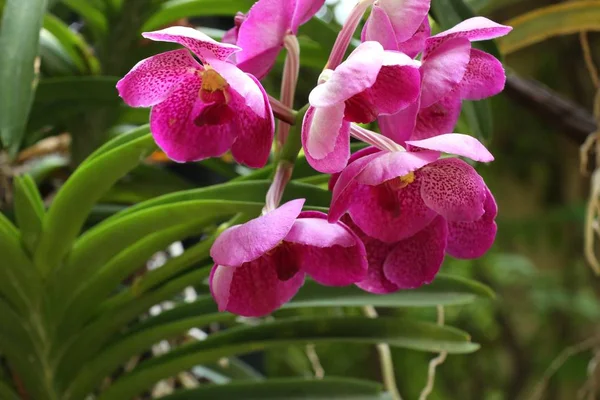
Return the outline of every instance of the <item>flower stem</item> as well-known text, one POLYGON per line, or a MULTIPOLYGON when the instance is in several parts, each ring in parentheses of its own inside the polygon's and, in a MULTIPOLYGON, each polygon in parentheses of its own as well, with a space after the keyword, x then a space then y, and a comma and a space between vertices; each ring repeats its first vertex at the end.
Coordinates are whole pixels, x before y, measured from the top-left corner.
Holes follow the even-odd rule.
POLYGON ((354 7, 337 37, 331 52, 327 63, 324 69, 335 69, 342 61, 358 25, 367 9, 375 0, 359 0, 357 4, 354 7))
MULTIPOLYGON (((427 382, 419 397, 419 400, 426 400, 428 396, 432 393, 434 387, 435 379, 436 367, 442 364, 445 360, 447 356, 447 352, 443 351, 439 353, 439 355, 431 360, 429 364, 427 382)), ((444 310, 443 306, 439 305, 437 307, 437 324, 443 327, 444 323, 444 310)))
MULTIPOLYGON (((300 61, 300 47, 297 39, 295 35, 289 34, 284 38, 284 46, 287 51, 283 72, 283 77, 281 87, 280 99, 282 104, 288 108, 293 109, 294 98, 298 80, 300 61)), ((278 125, 276 141, 277 149, 281 149, 286 141, 290 128, 290 124, 282 121, 278 125)))
MULTIPOLYGON (((389 392, 393 400, 403 400, 397 388, 397 383, 396 383, 394 366, 390 348, 388 344, 384 343, 376 344, 379 355, 382 375, 385 389, 389 392)), ((365 315, 370 318, 377 318, 378 316, 376 309, 372 306, 365 306, 363 309, 365 315)))
POLYGON ((380 150, 392 152, 405 151, 404 147, 403 147, 387 137, 364 128, 356 124, 352 123, 350 128, 350 132, 351 136, 361 141, 371 145, 380 149, 380 150))
POLYGON ((296 122, 296 118, 297 112, 290 107, 287 106, 277 99, 269 95, 269 102, 272 108, 273 113, 275 117, 281 121, 283 121, 290 125, 294 125, 296 122))

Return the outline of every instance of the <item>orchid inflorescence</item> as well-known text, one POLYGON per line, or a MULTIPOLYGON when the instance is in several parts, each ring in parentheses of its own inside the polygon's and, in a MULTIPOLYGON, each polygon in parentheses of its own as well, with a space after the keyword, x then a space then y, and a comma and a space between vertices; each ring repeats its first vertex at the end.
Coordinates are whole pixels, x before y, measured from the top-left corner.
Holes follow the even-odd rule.
POLYGON ((326 286, 355 285, 371 293, 387 293, 421 286, 434 280, 446 254, 465 259, 480 257, 492 246, 496 233, 497 202, 478 173, 457 155, 487 163, 494 158, 476 138, 452 132, 458 120, 462 100, 479 100, 498 94, 506 84, 503 66, 494 56, 470 46, 473 41, 492 39, 506 34, 512 29, 477 16, 431 37, 429 17, 430 0, 359 0, 342 28, 307 105, 300 113, 292 109, 299 68, 298 28, 316 14, 326 0, 258 0, 246 15, 238 13, 234 27, 218 42, 199 31, 186 27, 173 27, 143 34, 147 39, 178 43, 186 47, 141 60, 117 85, 120 95, 130 107, 151 107, 150 128, 157 143, 170 159, 180 162, 196 161, 230 152, 236 161, 250 167, 264 167, 275 148, 276 171, 262 217, 226 229, 216 240, 210 252, 215 264, 210 277, 210 287, 219 309, 245 316, 262 316, 272 312, 294 297, 307 276, 326 286), (278 205, 291 174, 298 151, 291 157, 283 157, 287 140, 300 140, 307 160, 316 171, 332 174, 329 186, 333 197, 328 215, 315 211, 302 211, 304 198, 278 205), (269 73, 283 47, 287 50, 280 101, 268 96, 259 81, 269 73), (369 8, 370 13, 363 28, 360 45, 343 61, 358 25, 369 8), (300 138, 287 135, 295 115, 303 118, 300 138), (350 155, 351 136, 370 146, 350 155), (358 125, 378 121, 381 134, 358 125), (275 135, 274 115, 282 120, 275 135))

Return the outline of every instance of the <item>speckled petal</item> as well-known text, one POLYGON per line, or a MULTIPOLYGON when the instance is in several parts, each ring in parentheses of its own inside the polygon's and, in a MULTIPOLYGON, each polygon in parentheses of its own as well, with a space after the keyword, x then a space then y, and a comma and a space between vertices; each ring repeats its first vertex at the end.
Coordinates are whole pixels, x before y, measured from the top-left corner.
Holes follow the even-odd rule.
POLYGON ((211 256, 216 264, 232 267, 236 267, 256 259, 275 247, 284 239, 292 227, 301 210, 305 199, 296 199, 286 203, 266 214, 241 225, 234 226, 224 231, 217 239, 211 249, 211 256))
POLYGON ((197 70, 203 69, 193 58, 186 49, 180 49, 159 54, 155 56, 145 59, 137 63, 116 85, 120 95, 129 106, 136 107, 149 107, 157 104, 163 101, 170 95, 172 90, 184 79, 191 74, 195 74, 197 70))
POLYGON ((362 241, 366 249, 368 265, 368 269, 366 277, 355 285, 362 289, 371 293, 384 294, 394 292, 400 288, 388 280, 383 273, 383 264, 389 253, 395 245, 382 242, 365 234, 356 226, 347 214, 342 219, 362 241))
POLYGON ((465 38, 457 37, 443 42, 432 51, 424 55, 421 70, 422 80, 421 107, 424 108, 431 106, 452 91, 462 80, 469 62, 471 45, 469 41, 465 38))
POLYGON ((432 282, 441 267, 444 257, 448 234, 446 221, 439 215, 424 229, 407 239, 396 243, 393 249, 389 254, 386 259, 383 266, 383 272, 387 278, 401 289, 413 289, 432 282))
POLYGON ((493 56, 487 53, 477 49, 471 49, 471 54, 469 63, 462 81, 459 86, 459 90, 463 99, 472 100, 479 100, 496 95, 504 89, 506 78, 505 72, 501 63, 493 56))
POLYGON ((364 279, 367 269, 366 255, 363 243, 346 225, 340 222, 329 224, 324 213, 306 212, 301 214, 284 240, 292 243, 298 258, 300 270, 308 274, 319 283, 332 286, 343 286, 355 283, 364 279))
POLYGON ((424 149, 439 151, 450 154, 453 154, 470 158, 473 160, 483 162, 490 162, 494 160, 493 156, 480 141, 471 136, 463 134, 443 134, 426 139, 407 141, 408 145, 424 149))
POLYGON ((449 233, 447 251, 448 254, 456 258, 469 259, 477 258, 482 256, 490 249, 494 242, 497 230, 497 226, 495 222, 495 218, 497 214, 497 205, 490 191, 486 187, 486 200, 484 204, 485 213, 481 218, 473 222, 448 222, 449 233))
POLYGON ((356 178, 357 182, 367 185, 378 185, 386 181, 400 177, 416 170, 424 166, 437 160, 441 154, 437 151, 424 150, 426 151, 412 152, 407 151, 395 152, 389 152, 381 155, 369 163, 356 178))
POLYGON ((412 140, 426 139, 434 136, 453 132, 455 126, 459 117, 461 109, 461 100, 459 95, 455 91, 451 93, 431 106, 420 110, 417 119, 414 131, 411 137, 412 140))
POLYGON ((403 42, 398 44, 398 51, 402 52, 413 58, 423 51, 425 47, 425 40, 431 36, 431 28, 429 22, 429 18, 426 16, 421 24, 413 36, 409 39, 403 42))
POLYGON ((436 35, 427 40, 427 47, 429 48, 438 44, 444 40, 457 37, 464 37, 472 41, 488 40, 503 36, 509 33, 512 29, 512 27, 502 25, 483 17, 473 17, 461 22, 452 28, 436 35))
POLYGON ((390 188, 387 183, 376 186, 361 186, 365 189, 355 194, 349 209, 349 213, 352 219, 367 235, 388 243, 393 243, 408 238, 428 225, 435 218, 436 213, 425 205, 421 196, 421 178, 419 170, 415 174, 415 181, 400 189, 390 188))
POLYGON ((283 281, 278 278, 276 267, 268 257, 262 257, 254 261, 246 263, 236 268, 217 265, 213 267, 209 281, 212 294, 216 301, 220 311, 226 311, 246 317, 260 317, 271 313, 290 300, 298 291, 303 284, 305 278, 304 273, 298 272, 289 279, 283 281))
POLYGON ((220 43, 211 38, 207 35, 193 28, 181 26, 173 26, 157 31, 142 33, 142 36, 150 40, 166 42, 172 42, 180 44, 186 47, 194 53, 204 63, 214 59, 223 60, 227 59, 230 55, 241 50, 239 46, 225 43, 220 43))
POLYGON ((450 221, 474 221, 480 218, 484 213, 484 203, 486 196, 486 187, 483 180, 472 167, 462 160, 455 158, 446 158, 437 161, 421 169, 422 181, 421 194, 426 205, 450 221))

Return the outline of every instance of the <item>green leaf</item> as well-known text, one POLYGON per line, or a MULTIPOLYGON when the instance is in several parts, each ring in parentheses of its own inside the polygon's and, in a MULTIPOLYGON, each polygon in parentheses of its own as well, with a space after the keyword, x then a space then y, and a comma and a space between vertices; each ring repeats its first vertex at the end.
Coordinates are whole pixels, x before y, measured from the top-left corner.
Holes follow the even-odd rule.
POLYGON ((24 6, 22 0, 7 0, 4 8, 0 30, 0 88, 0 140, 7 149, 13 154, 17 152, 22 140, 37 83, 35 67, 35 60, 39 50, 39 35, 46 6, 46 0, 31 0, 24 6))
MULTIPOLYGON (((475 102, 463 102, 463 111, 467 119, 471 133, 485 143, 490 141, 493 133, 493 123, 491 109, 491 103, 489 99, 486 99, 475 102)), ((470 7, 462 0, 432 0, 431 5, 435 19, 444 31, 463 21, 474 16, 474 14, 470 7)), ((484 41, 472 44, 493 55, 502 61, 501 53, 493 40, 484 41)))
POLYGON ((149 18, 141 28, 141 32, 156 30, 175 21, 183 18, 213 16, 234 16, 238 11, 247 12, 254 2, 251 0, 172 0, 163 2, 160 8, 149 18))
POLYGON ((94 160, 99 156, 107 153, 121 146, 132 142, 147 135, 150 131, 149 124, 144 125, 126 132, 117 136, 103 145, 97 149, 90 155, 86 159, 83 163, 88 163, 94 160))
POLYGON ((53 35, 57 39, 76 66, 80 73, 86 73, 97 74, 100 70, 100 66, 90 47, 82 36, 68 27, 63 21, 51 14, 46 14, 43 21, 43 27, 53 35))
POLYGON ((57 194, 44 220, 44 229, 34 256, 35 265, 45 274, 56 268, 70 249, 73 242, 79 233, 87 217, 95 202, 120 178, 133 168, 146 156, 156 148, 152 135, 148 134, 135 140, 118 147, 83 165, 74 172, 57 194))
POLYGON ((9 386, 5 383, 1 381, 0 382, 0 398, 4 399, 5 400, 21 400, 21 399, 17 393, 9 386))
POLYGON ((16 220, 21 232, 21 239, 29 252, 32 252, 35 248, 37 241, 42 230, 42 222, 44 214, 44 205, 36 185, 30 176, 21 177, 17 176, 14 180, 15 193, 14 194, 14 207, 16 220))
MULTIPOLYGON (((45 29, 42 29, 40 33, 39 46, 39 50, 40 62, 42 70, 45 74, 50 74, 56 76, 64 76, 77 74, 79 72, 75 63, 56 37, 52 33, 45 29)), ((35 117, 33 108, 30 115, 30 118, 35 117)))
POLYGON ((95 39, 100 39, 107 33, 108 27, 108 22, 106 17, 101 10, 97 8, 88 0, 62 0, 62 3, 81 16, 88 26, 94 35, 95 39))
POLYGON ((521 15, 506 22, 505 24, 513 27, 512 33, 498 40, 503 54, 511 53, 553 37, 578 33, 582 31, 600 31, 600 3, 595 0, 586 1, 571 1, 539 8, 521 15))
MULTIPOLYGON (((142 363, 131 373, 124 376, 100 396, 98 400, 106 400, 120 398, 131 398, 161 379, 193 366, 226 356, 293 344, 340 342, 372 344, 385 342, 392 346, 432 352, 447 351, 451 353, 467 353, 477 350, 478 345, 470 342, 468 335, 456 329, 429 323, 390 318, 342 317, 321 317, 317 318, 296 318, 269 322, 256 326, 244 326, 233 328, 212 335, 203 341, 183 346, 163 356, 142 363)), ((78 385, 78 377, 73 385, 78 385)))
POLYGON ((55 104, 59 102, 88 102, 93 105, 112 103, 118 103, 117 93, 115 88, 118 78, 109 76, 99 76, 73 77, 48 78, 41 80, 35 98, 35 106, 37 107, 48 104, 55 104))
POLYGON ((208 399, 231 400, 266 400, 271 399, 284 400, 314 399, 343 400, 381 400, 390 398, 382 390, 381 384, 375 382, 355 379, 329 377, 319 380, 291 378, 277 379, 272 379, 262 382, 238 382, 222 385, 204 385, 198 389, 180 391, 162 398, 164 400, 187 400, 208 399))

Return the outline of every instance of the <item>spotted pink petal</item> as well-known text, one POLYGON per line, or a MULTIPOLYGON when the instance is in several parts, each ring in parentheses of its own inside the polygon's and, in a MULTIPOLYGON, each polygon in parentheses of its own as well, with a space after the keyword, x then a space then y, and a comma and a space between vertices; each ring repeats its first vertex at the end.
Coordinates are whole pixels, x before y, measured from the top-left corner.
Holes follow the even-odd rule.
POLYGON ((453 154, 470 158, 476 161, 485 162, 490 162, 494 160, 493 155, 486 149, 484 145, 475 138, 471 136, 462 134, 444 134, 425 139, 408 141, 405 143, 419 148, 438 151, 450 154, 453 154))
POLYGON ((357 191, 354 196, 349 208, 349 213, 353 221, 368 235, 384 242, 393 243, 410 237, 428 225, 437 214, 424 203, 421 194, 421 179, 419 170, 415 174, 415 181, 400 189, 396 189, 385 184, 374 186, 360 186, 363 190, 357 191))
POLYGON ((422 181, 421 194, 426 205, 450 221, 463 221, 470 222, 479 219, 484 213, 484 203, 486 196, 486 187, 483 180, 472 167, 462 160, 455 158, 445 158, 430 164, 422 169, 422 181))
POLYGON ((257 80, 251 76, 263 94, 263 98, 266 114, 263 119, 256 114, 248 107, 239 107, 239 111, 236 114, 236 122, 238 135, 231 148, 232 154, 237 162, 255 168, 261 168, 267 163, 270 153, 274 135, 274 120, 267 94, 257 80))
POLYGON ((243 97, 246 105, 259 117, 265 117, 268 112, 265 103, 266 93, 257 79, 241 70, 231 63, 219 60, 213 60, 210 65, 217 72, 222 76, 233 89, 243 97))
POLYGON ((366 249, 368 265, 368 269, 366 277, 361 281, 355 284, 360 288, 371 293, 384 294, 397 291, 399 287, 388 280, 383 273, 383 266, 384 262, 394 245, 382 242, 365 234, 354 223, 347 214, 342 219, 362 241, 366 249))
POLYGON ((298 27, 309 21, 325 4, 325 0, 295 0, 295 7, 291 26, 291 30, 293 34, 297 34, 298 27))
POLYGON ((344 110, 344 106, 342 102, 341 104, 331 107, 319 108, 309 107, 303 121, 302 134, 302 142, 307 160, 312 167, 321 172, 326 173, 330 173, 339 172, 346 166, 350 151, 349 145, 350 139, 350 123, 343 118, 344 110))
POLYGON ((172 90, 189 74, 194 74, 203 68, 193 59, 187 49, 180 49, 159 54, 141 61, 136 64, 116 85, 120 95, 129 106, 136 107, 149 107, 157 104, 163 101, 170 95, 172 90))
POLYGON ((432 51, 424 55, 421 70, 422 80, 421 107, 426 108, 432 105, 452 91, 462 80, 469 62, 471 45, 467 38, 457 37, 443 42, 432 51))
POLYGON ((400 43, 409 40, 415 33, 428 13, 430 5, 430 1, 426 0, 378 0, 377 4, 388 16, 395 31, 397 41, 400 43))
POLYGON ((269 258, 261 257, 254 261, 246 263, 239 267, 235 268, 218 265, 214 266, 209 279, 211 291, 218 305, 220 311, 226 311, 246 317, 260 317, 271 313, 290 300, 298 291, 305 281, 304 273, 298 272, 285 281, 279 279, 276 268, 269 258))
POLYGON ((301 210, 304 203, 304 198, 290 201, 262 216, 241 225, 234 226, 224 231, 217 239, 211 249, 211 256, 216 264, 232 267, 236 267, 248 262, 255 260, 278 245, 285 237, 292 227, 301 210))
POLYGON ((360 185, 356 180, 357 175, 359 175, 363 169, 367 167, 369 163, 384 153, 365 154, 363 158, 359 158, 348 165, 341 173, 338 177, 332 192, 332 199, 328 216, 328 222, 335 222, 339 220, 349 208, 353 201, 357 200, 357 191, 361 189, 364 185, 360 185))
POLYGON ((371 41, 363 43, 356 48, 344 62, 339 65, 331 75, 330 79, 314 88, 309 95, 309 103, 314 107, 329 107, 337 105, 355 95, 374 85, 384 60, 384 51, 382 46, 376 42, 371 41))
POLYGON ((361 33, 361 41, 376 41, 380 43, 385 50, 389 50, 398 51, 398 44, 393 26, 386 12, 376 3, 371 9, 371 13, 365 24, 361 33))
POLYGON ((328 223, 326 214, 311 212, 301 214, 284 240, 293 243, 295 251, 299 259, 299 269, 308 274, 319 283, 332 286, 342 286, 349 285, 364 279, 367 269, 367 262, 364 246, 358 237, 344 224, 340 222, 334 223, 328 223))
POLYGON ((501 62, 491 55, 478 49, 471 49, 470 61, 468 65, 464 76, 459 86, 461 97, 468 100, 479 100, 496 95, 504 89, 506 78, 505 72, 501 62))
POLYGON ((156 142, 169 158, 178 162, 195 161, 211 157, 219 156, 227 151, 233 142, 236 133, 230 123, 198 126, 194 122, 195 117, 201 113, 206 106, 198 98, 201 82, 197 75, 188 75, 177 88, 173 90, 167 99, 153 107, 150 116, 150 128, 156 142))
POLYGON ((482 256, 490 249, 494 242, 497 230, 497 226, 495 222, 495 218, 497 214, 497 205, 490 191, 486 187, 486 199, 484 205, 485 213, 481 218, 473 222, 449 222, 448 225, 449 232, 448 239, 447 253, 453 257, 465 259, 474 259, 482 256))
POLYGON ((439 215, 424 229, 407 239, 397 243, 386 259, 383 266, 383 271, 386 277, 401 289, 413 289, 432 282, 439 270, 443 261, 447 240, 447 222, 439 215))
POLYGON ((403 176, 437 160, 441 154, 437 151, 433 151, 425 150, 426 151, 414 152, 403 151, 401 152, 390 152, 380 155, 369 163, 356 177, 357 182, 367 185, 378 185, 386 181, 403 176))
POLYGON ((411 139, 416 140, 429 138, 438 135, 452 132, 458 120, 461 109, 461 98, 456 92, 452 92, 445 97, 431 106, 420 110, 418 115, 416 124, 411 139))
POLYGON ((220 43, 211 38, 207 35, 193 28, 180 26, 173 26, 157 31, 142 33, 142 36, 148 39, 156 41, 169 42, 178 43, 186 47, 194 53, 204 63, 210 60, 225 60, 232 54, 241 50, 239 46, 225 43, 220 43))
POLYGON ((508 34, 512 29, 512 27, 502 25, 483 17, 474 17, 461 22, 450 29, 440 33, 428 39, 427 46, 430 47, 438 43, 442 40, 445 40, 456 37, 464 37, 471 41, 477 41, 493 39, 508 34))
POLYGON ((403 42, 398 44, 398 48, 397 50, 406 54, 413 59, 415 57, 424 50, 425 46, 426 39, 430 37, 431 33, 431 28, 429 22, 429 18, 426 16, 421 24, 413 36, 409 39, 403 42))
POLYGON ((406 108, 392 115, 380 115, 378 118, 378 123, 380 128, 381 134, 393 140, 400 145, 404 145, 406 140, 410 138, 415 128, 417 120, 417 116, 420 108, 417 100, 406 108))

